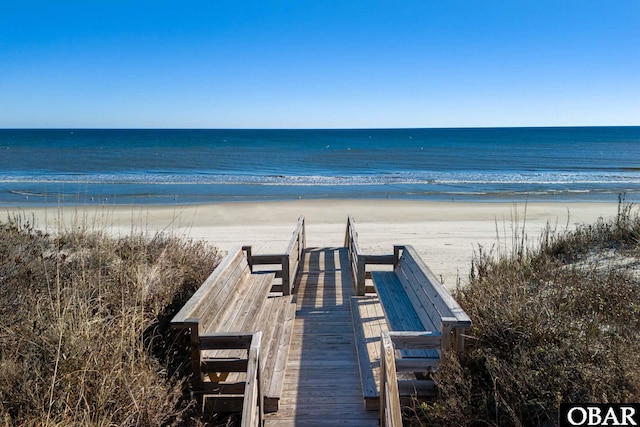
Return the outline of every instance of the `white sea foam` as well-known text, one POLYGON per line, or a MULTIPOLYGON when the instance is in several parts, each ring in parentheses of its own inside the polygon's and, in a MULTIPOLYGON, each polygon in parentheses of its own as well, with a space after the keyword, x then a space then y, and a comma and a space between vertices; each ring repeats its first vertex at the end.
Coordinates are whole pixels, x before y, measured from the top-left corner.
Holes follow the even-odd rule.
POLYGON ((0 183, 18 183, 99 184, 177 185, 183 184, 196 185, 256 185, 321 186, 388 185, 483 185, 506 184, 513 185, 608 184, 640 184, 640 173, 606 175, 585 173, 533 173, 529 174, 517 173, 439 173, 429 172, 419 173, 413 172, 403 174, 333 176, 311 175, 266 175, 231 175, 197 174, 180 175, 166 174, 79 174, 69 175, 59 174, 32 176, 20 175, 0 175, 0 183))

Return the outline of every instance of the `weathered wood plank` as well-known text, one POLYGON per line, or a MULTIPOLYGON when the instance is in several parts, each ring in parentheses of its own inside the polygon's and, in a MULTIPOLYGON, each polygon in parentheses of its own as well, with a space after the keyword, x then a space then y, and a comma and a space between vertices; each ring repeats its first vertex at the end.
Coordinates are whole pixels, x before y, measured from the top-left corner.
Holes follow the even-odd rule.
MULTIPOLYGON (((260 361, 261 363, 265 389, 265 391, 270 390, 269 386, 273 378, 273 373, 274 367, 277 361, 277 351, 282 330, 285 314, 286 304, 289 304, 289 297, 278 297, 273 299, 273 304, 265 324, 274 326, 265 329, 264 332, 268 345, 263 347, 260 361)), ((280 396, 275 396, 267 394, 267 397, 277 400, 280 396)), ((275 409, 277 410, 277 405, 275 409)))
MULTIPOLYGON (((363 327, 354 329, 358 351, 366 352, 366 357, 358 353, 362 378, 370 378, 372 371, 375 375, 375 392, 367 394, 367 389, 374 389, 363 382, 363 394, 367 408, 380 407, 383 425, 402 425, 398 397, 414 395, 425 396, 433 394, 436 389, 432 381, 413 379, 413 372, 431 372, 439 366, 442 349, 449 348, 453 329, 458 328, 453 335, 459 355, 463 348, 463 330, 470 325, 468 318, 449 294, 436 279, 411 246, 394 246, 394 256, 374 256, 360 255, 370 264, 394 264, 394 271, 368 271, 366 277, 370 276, 379 300, 373 307, 381 307, 383 316, 382 325, 368 320, 375 315, 375 310, 368 315, 362 301, 352 300, 352 314, 355 322, 360 322, 363 327), (382 334, 388 342, 386 346, 376 338, 376 334, 382 334), (404 373, 400 382, 392 379, 396 372, 404 373), (397 408, 389 407, 392 399, 397 408), (379 343, 377 351, 373 342, 379 343)), ((349 227, 349 221, 346 240, 352 245, 349 227)))
POLYGON ((184 321, 190 318, 199 318, 201 312, 206 310, 206 305, 211 302, 209 297, 214 299, 215 295, 208 295, 215 286, 220 277, 223 277, 228 274, 229 269, 235 268, 236 264, 244 255, 240 246, 231 250, 226 257, 222 260, 218 266, 182 308, 174 317, 171 322, 173 328, 179 328, 184 321))
POLYGON ((408 296, 404 290, 397 276, 394 272, 372 272, 372 277, 376 292, 381 302, 387 323, 390 329, 395 330, 420 331, 426 330, 418 314, 414 308, 408 296))
POLYGON ((368 349, 371 356, 371 367, 376 384, 375 396, 365 396, 365 403, 367 410, 375 410, 379 409, 379 397, 380 375, 380 363, 382 355, 380 353, 381 347, 380 342, 382 333, 389 330, 384 315, 379 299, 376 296, 374 301, 366 306, 367 314, 368 318, 373 320, 368 322, 370 331, 367 337, 368 349))
POLYGON ((402 259, 403 257, 407 262, 403 272, 408 276, 412 276, 415 280, 415 283, 420 283, 423 285, 414 289, 419 298, 426 297, 441 316, 441 327, 443 335, 443 347, 450 348, 451 332, 453 330, 453 338, 455 347, 458 357, 462 357, 464 349, 464 331, 472 325, 470 319, 451 295, 437 279, 411 246, 404 247, 402 259))
POLYGON ((396 358, 396 368, 398 372, 428 372, 433 371, 439 366, 440 362, 440 358, 396 358))
POLYGON ((280 254, 261 254, 259 255, 252 255, 252 265, 273 265, 280 264, 282 255, 280 254))
POLYGON ((259 274, 257 275, 252 275, 240 283, 235 286, 229 302, 224 308, 224 311, 216 320, 217 325, 215 329, 222 331, 243 331, 252 330, 247 327, 252 326, 255 321, 256 315, 262 305, 262 301, 266 300, 268 294, 274 277, 274 274, 259 274))
POLYGON ((221 317, 221 312, 224 312, 225 308, 233 299, 235 288, 234 284, 238 283, 250 274, 248 264, 243 256, 239 262, 234 266, 230 266, 230 271, 228 276, 221 276, 217 283, 219 290, 215 296, 211 295, 205 298, 211 298, 205 310, 200 315, 200 324, 201 330, 206 331, 215 330, 221 317))
POLYGON ((367 265, 393 265, 394 261, 395 260, 393 255, 362 255, 365 259, 367 265))
MULTIPOLYGON (((237 286, 238 290, 234 304, 229 305, 226 312, 219 321, 219 326, 217 329, 223 332, 240 331, 253 331, 262 328, 257 328, 256 325, 271 325, 268 323, 260 323, 258 319, 260 315, 266 308, 269 304, 267 297, 273 278, 273 274, 259 274, 257 275, 251 275, 244 283, 237 286)), ((242 352, 226 350, 207 351, 202 353, 202 358, 207 360, 218 358, 223 358, 242 357, 242 352)), ((265 335, 262 341, 267 346, 271 335, 265 335)))
POLYGON ((456 317, 458 323, 467 327, 471 327, 471 320, 453 297, 439 281, 421 257, 417 253, 413 246, 408 245, 404 247, 403 255, 405 254, 412 259, 420 271, 431 284, 431 287, 426 290, 433 291, 429 295, 433 300, 435 305, 439 307, 446 308, 449 312, 444 315, 456 317))
POLYGON ((291 341, 295 314, 295 305, 291 304, 291 296, 277 297, 271 295, 276 275, 282 279, 282 284, 278 285, 286 296, 289 292, 306 243, 304 217, 300 217, 286 254, 270 255, 253 255, 251 246, 238 247, 223 259, 221 263, 172 321, 173 328, 190 329, 191 358, 194 372, 193 389, 200 401, 202 393, 215 395, 226 394, 218 399, 204 399, 206 405, 228 410, 237 405, 237 397, 247 394, 249 401, 255 400, 253 394, 259 393, 258 404, 245 408, 243 418, 250 424, 260 424, 261 415, 269 404, 276 408, 282 386, 287 356, 291 341), (262 348, 250 349, 247 357, 246 343, 231 336, 215 336, 207 332, 231 332, 236 333, 240 331, 259 331, 262 338, 262 348), (281 270, 271 271, 253 271, 254 266, 281 264, 281 270), (246 370, 257 371, 256 375, 247 375, 246 370), (274 397, 267 394, 275 390, 278 395, 274 397))
POLYGON ((425 284, 418 281, 412 274, 408 265, 410 263, 405 258, 401 258, 398 266, 394 271, 398 282, 406 294, 410 302, 413 306, 421 321, 424 330, 441 332, 441 315, 436 308, 428 298, 420 289, 425 284))
POLYGON ((427 280, 420 272, 416 272, 417 268, 414 261, 403 254, 398 266, 395 270, 401 282, 413 303, 423 322, 433 322, 433 328, 428 330, 439 331, 442 335, 442 348, 450 348, 451 336, 452 327, 457 323, 455 318, 447 315, 446 311, 440 309, 428 295, 425 289, 431 288, 433 284, 427 280))
POLYGON ((209 333, 204 333, 200 335, 200 347, 202 350, 226 348, 227 349, 247 349, 251 346, 252 334, 240 333, 211 332, 209 333))
POLYGON ((280 340, 278 344, 278 350, 271 377, 271 381, 267 388, 266 393, 269 396, 281 396, 288 356, 290 349, 292 335, 293 325, 295 319, 296 305, 290 302, 286 308, 285 306, 285 315, 283 325, 283 330, 280 336, 280 340))
POLYGON ((361 398, 362 394, 358 372, 357 355, 355 350, 353 326, 349 303, 353 290, 346 250, 331 248, 313 248, 305 250, 298 281, 294 289, 294 300, 297 308, 291 339, 291 345, 284 375, 279 412, 266 415, 265 425, 355 425, 360 426, 377 425, 377 415, 364 411, 361 398))
POLYGON ((398 385, 399 395, 402 396, 433 396, 435 393, 435 386, 434 381, 430 380, 399 380, 398 385))
POLYGON ((390 337, 388 332, 383 332, 381 338, 381 355, 382 353, 381 366, 380 395, 380 421, 383 426, 393 427, 402 426, 402 413, 400 403, 400 399, 396 374, 395 357, 395 351, 390 337))
MULTIPOLYGON (((398 331, 425 331, 425 326, 423 322, 425 315, 417 312, 412 303, 409 296, 400 283, 396 274, 392 272, 373 272, 372 274, 375 287, 380 299, 389 330, 398 331)), ((419 350, 401 350, 402 357, 428 357, 435 355, 419 350)))
POLYGON ((253 337, 249 351, 248 358, 247 374, 241 424, 242 427, 248 427, 261 426, 264 418, 262 389, 260 373, 260 353, 262 334, 261 332, 256 332, 253 337))
POLYGON ((419 332, 403 331, 391 331, 389 335, 396 349, 438 349, 441 344, 441 333, 430 331, 419 332))
POLYGON ((201 361, 201 368, 202 372, 208 373, 223 372, 246 372, 248 364, 247 359, 235 358, 217 358, 215 359, 209 359, 201 361))
MULTIPOLYGON (((336 402, 336 395, 322 396, 305 396, 301 397, 297 396, 286 396, 286 395, 281 398, 280 405, 281 410, 286 411, 298 405, 309 407, 320 407, 326 409, 336 402)), ((356 407, 359 412, 361 410, 362 402, 362 398, 356 393, 351 393, 340 396, 340 402, 343 404, 356 407)))
POLYGON ((367 304, 363 299, 368 297, 352 297, 351 304, 354 327, 354 336, 358 358, 362 392, 364 397, 372 397, 377 396, 377 388, 375 379, 371 366, 371 362, 367 346, 367 340, 365 330, 365 325, 366 319, 361 315, 360 306, 361 303, 367 304))

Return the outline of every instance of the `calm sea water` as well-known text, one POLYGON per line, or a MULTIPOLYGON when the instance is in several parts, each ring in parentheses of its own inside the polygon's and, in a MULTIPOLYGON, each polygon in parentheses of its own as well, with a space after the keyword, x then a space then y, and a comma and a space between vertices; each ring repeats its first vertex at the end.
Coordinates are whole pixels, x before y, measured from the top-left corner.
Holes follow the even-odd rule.
POLYGON ((627 193, 627 200, 640 200, 640 127, 587 127, 577 128, 392 129, 384 130, 0 130, 0 205, 128 203, 202 203, 237 200, 274 200, 308 198, 370 198, 495 201, 530 200, 574 200, 615 201, 620 193, 627 193))

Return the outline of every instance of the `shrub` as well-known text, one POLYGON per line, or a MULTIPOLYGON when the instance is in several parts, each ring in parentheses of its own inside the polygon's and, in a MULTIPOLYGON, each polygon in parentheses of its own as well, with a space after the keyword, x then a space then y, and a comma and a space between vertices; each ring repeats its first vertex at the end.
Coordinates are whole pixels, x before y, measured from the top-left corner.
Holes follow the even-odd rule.
POLYGON ((179 373, 184 369, 180 346, 171 341, 168 325, 170 319, 217 265, 219 258, 217 250, 205 244, 160 234, 153 236, 133 233, 124 237, 114 237, 103 231, 79 227, 49 235, 38 230, 21 216, 0 224, 0 409, 4 423, 11 425, 134 425, 138 426, 179 425, 188 422, 194 408, 179 373))
POLYGON ((638 241, 640 221, 628 205, 622 205, 618 215, 613 221, 600 220, 596 224, 579 226, 575 231, 564 233, 545 232, 537 249, 519 248, 512 253, 495 256, 481 251, 474 261, 470 284, 457 292, 456 299, 474 322, 467 341, 464 363, 460 364, 455 357, 446 356, 435 377, 440 393, 435 401, 416 405, 414 423, 436 425, 557 425, 560 403, 640 402, 640 279, 638 275, 638 241))

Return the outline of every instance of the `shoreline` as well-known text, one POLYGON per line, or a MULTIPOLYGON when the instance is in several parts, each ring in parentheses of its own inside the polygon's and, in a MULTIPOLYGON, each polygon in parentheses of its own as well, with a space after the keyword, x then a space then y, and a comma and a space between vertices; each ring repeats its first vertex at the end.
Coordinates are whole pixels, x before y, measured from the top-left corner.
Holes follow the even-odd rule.
POLYGON ((394 244, 412 244, 434 273, 450 288, 467 282, 473 255, 480 245, 486 250, 496 249, 507 250, 511 248, 514 235, 527 234, 529 244, 534 243, 547 225, 558 231, 574 229, 576 224, 593 223, 600 217, 607 219, 616 217, 618 202, 485 202, 341 199, 292 200, 291 201, 231 202, 197 205, 115 205, 60 207, 4 207, 9 216, 19 213, 29 220, 33 219, 37 228, 52 232, 62 227, 94 226, 117 234, 166 232, 196 240, 204 240, 226 252, 237 245, 252 245, 254 253, 283 253, 286 248, 299 216, 305 215, 307 231, 307 246, 342 246, 348 214, 354 217, 362 251, 369 254, 392 254, 394 244))

